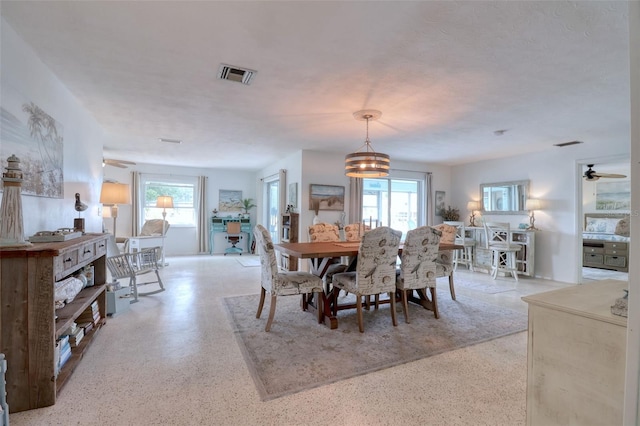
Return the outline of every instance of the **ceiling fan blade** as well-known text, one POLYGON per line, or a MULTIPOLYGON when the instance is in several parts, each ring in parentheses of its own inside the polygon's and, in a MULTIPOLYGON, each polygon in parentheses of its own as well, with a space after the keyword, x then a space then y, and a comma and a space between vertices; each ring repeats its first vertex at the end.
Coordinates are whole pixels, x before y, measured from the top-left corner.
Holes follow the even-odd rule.
POLYGON ((601 173, 595 173, 594 176, 596 176, 600 178, 625 178, 628 176, 620 174, 601 173))

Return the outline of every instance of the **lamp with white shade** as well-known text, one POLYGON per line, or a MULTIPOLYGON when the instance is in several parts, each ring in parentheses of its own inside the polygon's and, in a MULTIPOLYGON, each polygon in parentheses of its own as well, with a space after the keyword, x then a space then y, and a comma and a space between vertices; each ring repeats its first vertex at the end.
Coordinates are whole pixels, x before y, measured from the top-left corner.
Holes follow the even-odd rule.
POLYGON ((541 206, 540 200, 538 199, 527 199, 525 205, 525 209, 529 211, 530 212, 529 221, 530 219, 530 224, 527 228, 527 230, 537 230, 537 229, 534 224, 535 222, 534 210, 540 210, 541 206))
POLYGON ((173 200, 172 196, 162 195, 158 197, 156 203, 156 208, 163 208, 162 215, 163 219, 162 230, 162 258, 161 262, 162 266, 166 266, 165 261, 164 242, 166 230, 166 208, 174 208, 173 200))
POLYGON ((467 210, 471 211, 470 218, 470 225, 468 226, 474 227, 476 226, 475 221, 475 211, 479 210, 480 206, 478 201, 469 201, 467 205, 467 210))
POLYGON ((116 224, 118 213, 118 204, 131 204, 131 197, 129 185, 115 182, 103 182, 100 197, 100 202, 104 205, 110 205, 110 215, 113 219, 113 231, 114 239, 116 236, 116 224))

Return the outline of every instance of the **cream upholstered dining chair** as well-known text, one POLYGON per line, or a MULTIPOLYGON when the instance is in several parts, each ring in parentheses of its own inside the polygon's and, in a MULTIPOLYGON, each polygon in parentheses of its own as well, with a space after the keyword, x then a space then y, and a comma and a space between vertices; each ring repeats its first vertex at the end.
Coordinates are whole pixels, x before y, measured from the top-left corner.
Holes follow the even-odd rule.
MULTIPOLYGON (((320 223, 309 226, 308 230, 309 242, 337 242, 341 241, 338 227, 335 225, 327 223, 320 223)), ((329 287, 332 281, 333 276, 337 273, 344 272, 348 266, 342 263, 340 257, 332 259, 332 263, 328 268, 323 278, 325 285, 325 293, 328 294, 330 290, 329 287)))
POLYGON ((351 224, 345 225, 344 229, 345 239, 347 241, 360 241, 362 237, 366 232, 370 230, 370 228, 362 223, 353 223, 351 224))
POLYGON ((434 316, 439 319, 436 290, 436 280, 437 262, 441 232, 429 226, 423 226, 408 231, 405 240, 402 251, 400 273, 396 281, 396 287, 402 294, 402 305, 405 317, 405 322, 409 324, 407 293, 416 290, 422 293, 423 298, 427 298, 426 289, 430 290, 434 316))
MULTIPOLYGON (((437 262, 437 277, 448 277, 451 298, 456 301, 453 272, 454 274, 454 266, 453 261, 454 255, 453 250, 439 250, 437 262)), ((455 243, 457 228, 454 226, 442 223, 433 227, 442 233, 440 240, 440 243, 446 243, 453 244, 455 243)))
POLYGON ((443 223, 456 227, 456 231, 455 244, 465 246, 461 249, 455 250, 453 259, 454 271, 457 270, 458 263, 459 264, 467 265, 468 269, 473 270, 475 241, 473 238, 467 238, 466 236, 465 223, 461 221, 446 221, 443 223))
POLYGON ((308 272, 290 271, 278 272, 278 269, 274 246, 269 231, 261 225, 257 224, 254 229, 254 234, 256 243, 256 247, 260 257, 261 267, 261 295, 256 318, 260 318, 265 299, 266 292, 271 295, 270 308, 269 316, 264 330, 269 333, 275 313, 277 296, 303 295, 303 308, 306 306, 306 299, 304 295, 315 293, 317 298, 318 323, 321 323, 323 319, 322 308, 323 304, 321 299, 323 290, 323 283, 322 279, 308 272))
POLYGON ((515 280, 518 281, 516 258, 516 253, 520 251, 522 246, 518 244, 513 243, 511 239, 510 224, 505 222, 484 222, 485 240, 485 249, 492 251, 491 272, 492 276, 495 280, 498 272, 502 272, 511 273, 515 280))
MULTIPOLYGON (((396 274, 396 262, 400 240, 402 233, 389 227, 379 227, 362 235, 359 248, 356 271, 339 273, 333 276, 333 297, 336 302, 340 289, 344 290, 356 296, 357 319, 360 332, 364 332, 362 304, 362 298, 383 293, 388 293, 390 300, 391 308, 390 308, 393 326, 397 325, 395 306, 396 274)), ((334 303, 334 315, 337 315, 337 305, 334 303)))

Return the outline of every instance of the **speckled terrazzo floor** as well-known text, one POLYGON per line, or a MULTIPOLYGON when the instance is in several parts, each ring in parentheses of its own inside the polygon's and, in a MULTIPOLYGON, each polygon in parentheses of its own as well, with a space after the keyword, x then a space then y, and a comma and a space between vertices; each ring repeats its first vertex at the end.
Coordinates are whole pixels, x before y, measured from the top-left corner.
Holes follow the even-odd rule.
MULTIPOLYGON (((144 297, 127 312, 109 320, 59 396, 55 406, 10 415, 10 425, 275 425, 468 425, 516 425, 525 424, 526 332, 520 333, 265 402, 261 401, 243 358, 222 303, 222 297, 259 293, 260 267, 243 267, 233 256, 193 256, 169 258, 169 266, 161 272, 168 291, 144 297)), ((522 277, 519 282, 504 278, 493 280, 485 274, 458 270, 461 285, 456 288, 457 293, 524 312, 528 307, 519 299, 525 295, 560 288, 567 284, 522 277), (508 291, 495 292, 495 286, 504 286, 508 291)), ((441 284, 440 297, 450 297, 445 279, 441 284)), ((309 314, 310 326, 315 324, 309 314)))

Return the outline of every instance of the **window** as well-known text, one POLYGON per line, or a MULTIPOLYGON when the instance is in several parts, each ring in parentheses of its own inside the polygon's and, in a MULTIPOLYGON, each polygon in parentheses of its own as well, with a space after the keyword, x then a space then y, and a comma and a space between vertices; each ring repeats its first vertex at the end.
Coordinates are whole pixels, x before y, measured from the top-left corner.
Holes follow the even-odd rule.
POLYGON ((143 224, 146 220, 153 219, 162 219, 163 208, 156 208, 157 197, 163 195, 172 196, 174 208, 165 210, 167 214, 166 219, 172 227, 178 226, 189 227, 195 227, 197 224, 197 203, 196 201, 197 177, 188 177, 152 175, 142 176, 141 183, 141 217, 143 224))
POLYGON ((365 224, 371 221, 373 225, 389 226, 406 234, 408 230, 413 229, 422 224, 419 207, 422 201, 421 190, 424 181, 409 179, 392 179, 386 178, 368 179, 364 178, 363 183, 363 207, 362 217, 365 224))

